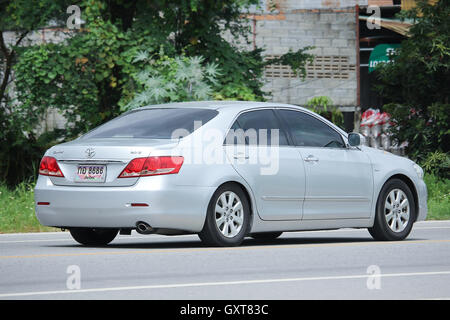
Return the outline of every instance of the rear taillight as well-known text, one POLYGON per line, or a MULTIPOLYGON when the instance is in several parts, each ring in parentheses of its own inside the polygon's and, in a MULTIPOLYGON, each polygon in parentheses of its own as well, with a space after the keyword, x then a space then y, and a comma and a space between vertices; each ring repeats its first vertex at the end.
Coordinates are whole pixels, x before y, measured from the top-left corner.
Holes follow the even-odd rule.
POLYGON ((184 158, 180 156, 157 156, 153 157, 141 158, 136 158, 131 161, 122 172, 119 176, 119 178, 127 178, 147 176, 161 175, 168 174, 174 174, 178 173, 183 163, 184 158))
POLYGON ((60 177, 64 177, 57 163, 57 161, 54 157, 44 156, 41 161, 40 163, 39 172, 40 175, 51 176, 60 177))

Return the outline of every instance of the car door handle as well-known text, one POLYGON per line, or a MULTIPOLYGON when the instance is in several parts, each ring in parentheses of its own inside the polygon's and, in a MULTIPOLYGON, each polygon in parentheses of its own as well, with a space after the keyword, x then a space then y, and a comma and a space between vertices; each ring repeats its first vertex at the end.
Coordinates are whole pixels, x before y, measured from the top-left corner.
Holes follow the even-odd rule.
POLYGON ((317 162, 320 160, 312 155, 310 155, 303 160, 306 162, 317 162))
POLYGON ((237 159, 249 159, 249 156, 244 154, 236 154, 232 156, 234 157, 232 158, 237 159))

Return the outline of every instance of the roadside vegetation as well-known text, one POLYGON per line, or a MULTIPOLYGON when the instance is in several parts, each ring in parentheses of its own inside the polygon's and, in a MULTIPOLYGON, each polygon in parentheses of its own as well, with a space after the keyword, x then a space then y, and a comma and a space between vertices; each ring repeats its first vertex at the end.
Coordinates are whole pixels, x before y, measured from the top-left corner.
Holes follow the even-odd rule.
POLYGON ((54 231, 58 229, 45 227, 40 224, 37 219, 34 212, 34 197, 33 192, 34 184, 30 183, 22 182, 12 190, 4 185, 0 185, 0 233, 31 232, 54 231))
POLYGON ((427 220, 446 220, 450 219, 450 179, 441 180, 433 175, 425 175, 424 178, 428 188, 428 208, 429 212, 427 220))
POLYGON ((52 24, 64 29, 68 18, 66 11, 72 0, 0 0, 0 61, 5 60, 6 67, 0 80, 0 181, 12 187, 32 176, 44 151, 56 143, 70 140, 115 117, 124 111, 149 104, 199 100, 241 100, 262 101, 271 95, 263 90, 263 71, 267 64, 286 64, 302 78, 306 77, 306 64, 314 59, 307 46, 296 51, 290 50, 278 58, 264 59, 264 48, 253 47, 249 38, 249 22, 243 13, 258 5, 259 0, 159 0, 149 1, 143 0, 123 1, 83 0, 74 2, 79 6, 83 23, 79 28, 57 33, 65 37, 65 41, 30 44, 25 41, 27 35, 52 24), (62 114, 68 122, 64 129, 40 128, 50 111, 62 114), (16 31, 16 42, 10 45, 3 37, 3 31, 16 31))

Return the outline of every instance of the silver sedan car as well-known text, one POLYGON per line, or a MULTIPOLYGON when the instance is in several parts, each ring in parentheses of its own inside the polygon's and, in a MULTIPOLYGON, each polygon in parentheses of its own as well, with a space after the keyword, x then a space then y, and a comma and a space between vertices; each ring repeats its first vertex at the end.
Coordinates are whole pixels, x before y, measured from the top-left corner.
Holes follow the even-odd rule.
POLYGON ((70 230, 74 239, 85 246, 107 245, 119 234, 130 234, 133 229, 142 234, 197 234, 206 244, 216 246, 237 246, 248 236, 259 239, 273 239, 288 231, 351 228, 367 228, 376 240, 401 240, 407 237, 416 221, 425 220, 427 213, 427 192, 422 169, 411 160, 363 145, 363 136, 355 133, 348 134, 327 120, 308 110, 297 106, 275 103, 245 102, 219 102, 212 101, 167 104, 144 107, 127 112, 70 142, 57 145, 48 150, 41 161, 35 193, 36 216, 42 224, 70 230))

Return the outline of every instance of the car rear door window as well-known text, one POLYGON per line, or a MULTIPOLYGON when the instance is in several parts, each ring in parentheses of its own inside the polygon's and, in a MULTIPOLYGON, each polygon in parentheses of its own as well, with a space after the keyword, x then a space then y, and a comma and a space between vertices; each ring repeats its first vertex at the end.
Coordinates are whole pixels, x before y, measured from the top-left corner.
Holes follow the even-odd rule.
POLYGON ((292 137, 296 146, 315 147, 345 148, 344 142, 340 134, 325 123, 318 119, 301 111, 289 110, 278 110, 279 113, 288 126, 292 137))
POLYGON ((279 121, 275 115, 274 111, 270 109, 258 110, 246 112, 239 116, 231 128, 226 141, 227 144, 235 143, 233 144, 266 145, 287 145, 288 143, 285 131, 282 129, 279 121), (278 140, 276 137, 276 132, 278 132, 278 140))

